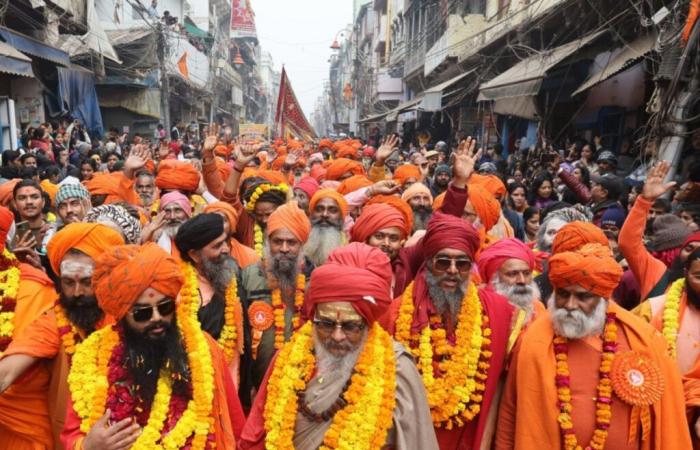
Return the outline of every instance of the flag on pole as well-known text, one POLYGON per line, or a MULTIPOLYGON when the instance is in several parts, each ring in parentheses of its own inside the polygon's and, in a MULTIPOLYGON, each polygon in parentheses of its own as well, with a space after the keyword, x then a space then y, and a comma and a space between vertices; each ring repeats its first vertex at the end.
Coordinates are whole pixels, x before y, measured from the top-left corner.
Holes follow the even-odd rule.
POLYGON ((275 133, 277 137, 285 138, 290 134, 298 138, 311 139, 316 137, 315 133, 305 116, 303 111, 297 100, 288 78, 284 66, 282 70, 275 120, 275 133))
POLYGON ((189 80, 189 73, 187 63, 187 59, 188 53, 186 50, 178 61, 178 68, 181 74, 188 80, 189 80))

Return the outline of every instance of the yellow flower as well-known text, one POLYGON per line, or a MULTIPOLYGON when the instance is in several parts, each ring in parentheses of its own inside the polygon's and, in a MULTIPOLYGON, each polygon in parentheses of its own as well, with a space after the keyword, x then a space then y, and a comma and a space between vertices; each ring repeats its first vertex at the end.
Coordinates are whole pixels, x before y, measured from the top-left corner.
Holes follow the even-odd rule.
POLYGON ((668 352, 672 358, 676 358, 677 338, 678 336, 680 315, 679 313, 681 297, 685 288, 685 278, 680 278, 674 282, 668 292, 663 308, 663 326, 662 333, 667 342, 668 352))

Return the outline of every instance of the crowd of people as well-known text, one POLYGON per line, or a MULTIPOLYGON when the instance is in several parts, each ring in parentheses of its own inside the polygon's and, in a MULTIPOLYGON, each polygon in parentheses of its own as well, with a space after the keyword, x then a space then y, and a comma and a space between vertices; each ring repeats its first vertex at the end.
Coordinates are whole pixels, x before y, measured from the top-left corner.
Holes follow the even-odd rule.
POLYGON ((482 150, 474 138, 407 150, 397 135, 388 136, 377 149, 355 139, 303 141, 295 139, 251 140, 216 125, 148 137, 110 132, 103 141, 92 140, 77 122, 40 126, 23 136, 23 150, 2 152, 0 195, 0 450, 49 449, 443 449, 700 449, 700 166, 687 164, 677 181, 668 181, 670 162, 656 161, 622 174, 615 154, 596 143, 574 141, 565 153, 546 147, 504 155, 500 145, 482 150))

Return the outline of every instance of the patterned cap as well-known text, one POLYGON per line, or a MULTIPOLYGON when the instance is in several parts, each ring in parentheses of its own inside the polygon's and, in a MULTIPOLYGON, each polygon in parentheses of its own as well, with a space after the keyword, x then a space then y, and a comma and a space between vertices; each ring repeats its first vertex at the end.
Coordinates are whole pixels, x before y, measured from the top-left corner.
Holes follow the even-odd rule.
POLYGON ((71 198, 85 199, 89 199, 90 195, 87 189, 81 184, 66 183, 60 186, 55 198, 55 204, 58 205, 64 201, 71 198))

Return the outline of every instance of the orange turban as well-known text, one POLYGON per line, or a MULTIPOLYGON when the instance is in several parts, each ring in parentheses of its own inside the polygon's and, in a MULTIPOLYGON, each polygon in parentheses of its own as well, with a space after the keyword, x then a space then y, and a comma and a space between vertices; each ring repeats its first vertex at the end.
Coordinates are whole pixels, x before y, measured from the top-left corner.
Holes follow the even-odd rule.
POLYGON ((197 190, 200 180, 200 175, 197 169, 190 163, 174 160, 167 160, 161 162, 158 168, 158 173, 156 179, 156 183, 157 187, 163 190, 179 190, 187 192, 193 192, 197 190))
POLYGON ((488 175, 473 174, 469 180, 469 185, 478 185, 482 186, 495 197, 503 198, 506 194, 507 190, 505 185, 500 178, 495 175, 490 174, 488 175))
POLYGON ((332 141, 328 139, 321 139, 318 145, 318 149, 321 150, 325 148, 332 149, 333 147, 333 141, 332 141))
POLYGON ((47 250, 48 258, 54 273, 60 275, 60 264, 67 252, 72 249, 78 250, 94 259, 102 253, 112 247, 125 244, 124 239, 120 233, 113 229, 105 225, 97 223, 72 223, 67 225, 55 234, 48 243, 47 250))
POLYGON ((334 189, 321 189, 316 192, 310 201, 309 207, 309 211, 313 212, 317 204, 321 199, 326 198, 330 198, 336 201, 343 217, 347 216, 348 210, 348 206, 347 202, 343 196, 338 192, 334 189))
POLYGON ((310 174, 310 176, 320 182, 325 180, 326 173, 326 169, 325 169, 320 165, 316 165, 311 169, 310 174))
POLYGON ((395 171, 393 177, 395 181, 404 186, 408 179, 413 178, 417 181, 420 177, 420 171, 418 167, 414 165, 410 164, 406 164, 398 167, 395 171))
POLYGON ((336 153, 337 158, 346 158, 355 159, 357 156, 357 149, 353 147, 348 145, 344 145, 338 150, 337 155, 336 153))
POLYGON ((233 232, 236 228, 238 223, 239 214, 234 207, 227 203, 222 201, 219 201, 206 205, 203 210, 203 213, 219 213, 223 214, 228 221, 229 225, 229 230, 233 232))
POLYGON ((286 156, 283 155, 278 157, 272 161, 271 166, 272 170, 280 170, 284 164, 285 160, 286 160, 286 156))
POLYGON ((333 161, 332 162, 327 169, 326 176, 326 180, 337 180, 345 174, 349 172, 353 175, 361 175, 366 173, 363 167, 359 162, 345 158, 340 158, 333 161))
POLYGON ((443 205, 446 194, 446 192, 444 192, 435 197, 435 198, 432 205, 433 210, 435 211, 439 210, 442 206, 443 205))
POLYGON ((12 179, 0 185, 0 205, 5 206, 9 206, 9 205, 13 199, 13 192, 14 188, 22 179, 12 179))
POLYGON ((52 205, 55 203, 55 197, 58 191, 59 187, 58 185, 54 184, 47 179, 45 179, 41 181, 40 185, 44 192, 45 192, 49 195, 52 205))
POLYGON ((184 281, 178 262, 155 243, 151 242, 141 246, 133 245, 117 246, 106 251, 96 258, 92 281, 99 306, 106 313, 118 320, 124 317, 141 294, 149 287, 172 299, 176 298, 184 281))
POLYGON ((470 184, 468 187, 468 199, 471 203, 484 228, 488 232, 497 223, 500 218, 501 210, 500 204, 496 198, 488 191, 483 186, 470 184))
POLYGON ((557 288, 565 288, 574 285, 578 285, 599 296, 609 299, 613 291, 618 285, 623 273, 621 266, 616 262, 609 248, 600 244, 587 244, 578 250, 556 254, 549 259, 549 278, 553 286, 557 288))
POLYGON ((406 238, 406 221, 404 215, 395 208, 385 203, 376 203, 363 208, 361 213, 351 230, 350 237, 353 242, 364 242, 379 230, 391 227, 398 227, 402 232, 402 238, 406 238))
POLYGON ((352 177, 348 178, 341 182, 337 189, 340 194, 345 195, 358 190, 364 187, 372 186, 373 182, 363 175, 353 175, 352 177))
POLYGON ((216 145, 214 149, 214 153, 216 156, 220 156, 227 157, 230 155, 231 151, 230 147, 227 146, 222 144, 218 144, 220 145, 216 145))
POLYGON ((433 203, 433 198, 432 194, 430 190, 426 185, 421 182, 416 182, 407 188, 402 194, 401 199, 408 202, 414 197, 420 194, 424 194, 428 196, 430 200, 430 203, 433 203))
POLYGON ((311 230, 311 224, 306 214, 298 206, 297 201, 292 201, 277 208, 269 217, 265 231, 268 237, 277 230, 284 228, 290 231, 301 243, 305 243, 311 230))
POLYGON ((288 184, 288 180, 281 172, 274 170, 261 170, 257 172, 257 176, 264 178, 268 182, 279 185, 280 184, 288 184))
POLYGON ((404 229, 406 236, 410 235, 413 227, 413 211, 409 204, 405 201, 396 196, 390 195, 375 195, 366 204, 366 206, 379 203, 386 204, 394 208, 401 213, 405 221, 404 229))
POLYGON ((552 254, 575 251, 583 247, 584 245, 596 243, 604 246, 608 246, 608 240, 603 231, 598 227, 591 223, 579 221, 575 221, 567 224, 558 231, 554 239, 552 246, 552 254))

